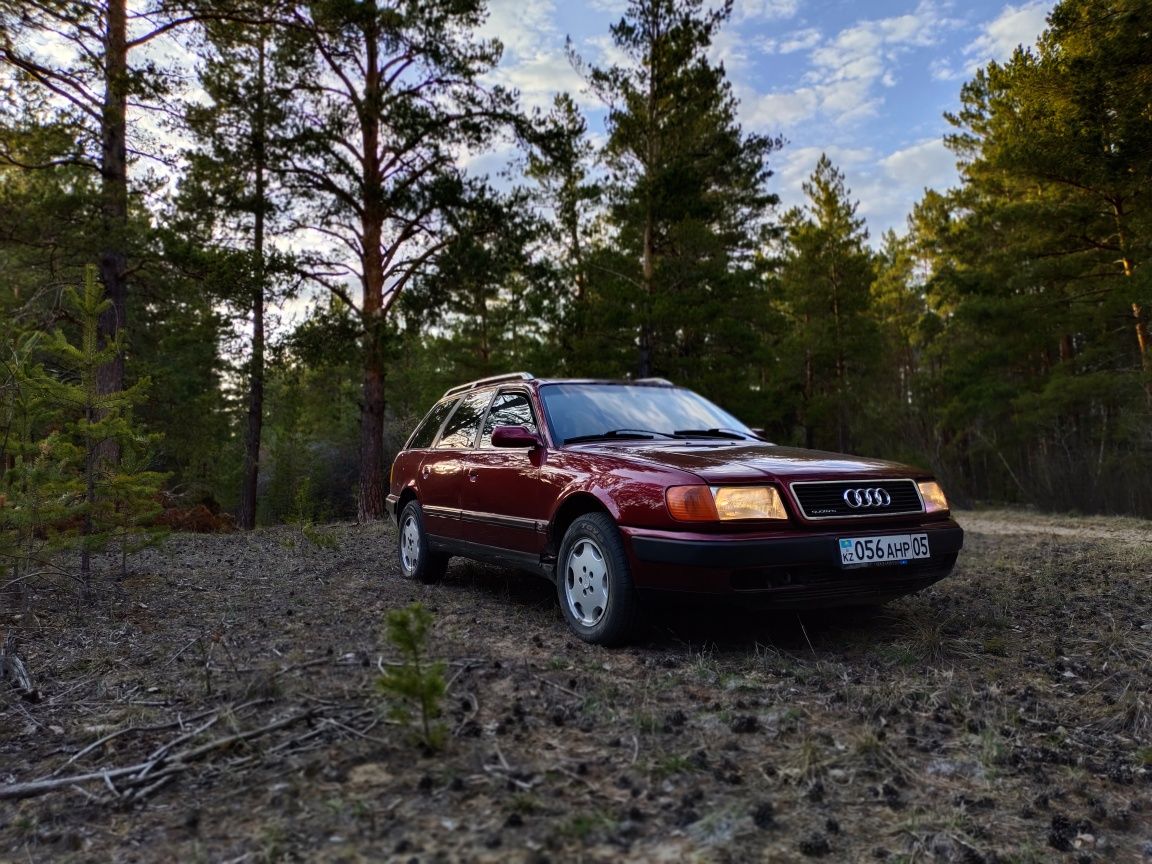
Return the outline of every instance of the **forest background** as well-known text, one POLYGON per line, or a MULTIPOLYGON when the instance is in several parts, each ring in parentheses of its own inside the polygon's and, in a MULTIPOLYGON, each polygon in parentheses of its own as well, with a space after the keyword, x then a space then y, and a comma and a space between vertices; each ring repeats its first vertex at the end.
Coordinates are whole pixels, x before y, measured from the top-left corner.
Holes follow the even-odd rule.
POLYGON ((732 11, 695 0, 633 0, 610 34, 618 65, 594 66, 571 50, 571 62, 608 110, 604 140, 594 138, 572 95, 560 95, 549 113, 522 111, 516 94, 488 82, 502 48, 476 35, 486 13, 482 0, 149 0, 9 0, 0 6, 0 554, 44 538, 43 523, 102 539, 147 524, 160 488, 235 515, 241 527, 292 519, 381 518, 388 465, 418 418, 449 385, 521 368, 542 376, 666 377, 711 398, 779 442, 895 458, 931 467, 957 503, 1014 502, 1050 509, 1152 515, 1152 270, 1152 6, 1141 0, 1062 0, 1036 46, 980 69, 964 87, 947 144, 961 168, 957 188, 925 191, 903 232, 871 241, 841 170, 825 157, 813 168, 803 205, 783 211, 772 189, 772 160, 786 141, 741 130, 731 86, 708 50, 732 11), (521 160, 505 178, 469 175, 467 156, 516 142, 521 160), (187 66, 158 64, 147 46, 174 31, 197 59, 187 66), (309 315, 284 327, 280 309, 308 300, 309 315), (178 175, 173 195, 157 178, 178 175))

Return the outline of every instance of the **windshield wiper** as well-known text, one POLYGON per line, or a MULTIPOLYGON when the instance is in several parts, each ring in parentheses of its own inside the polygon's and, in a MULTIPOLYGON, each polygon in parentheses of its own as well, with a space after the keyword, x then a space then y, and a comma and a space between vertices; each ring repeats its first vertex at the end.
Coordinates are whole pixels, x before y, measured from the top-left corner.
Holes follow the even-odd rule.
POLYGON ((695 429, 675 430, 674 435, 678 437, 703 437, 720 438, 736 440, 759 440, 753 435, 722 428, 712 428, 710 429, 695 429))
POLYGON ((673 434, 651 430, 622 428, 599 433, 576 436, 564 439, 565 444, 608 439, 650 440, 655 436, 674 438, 673 434))

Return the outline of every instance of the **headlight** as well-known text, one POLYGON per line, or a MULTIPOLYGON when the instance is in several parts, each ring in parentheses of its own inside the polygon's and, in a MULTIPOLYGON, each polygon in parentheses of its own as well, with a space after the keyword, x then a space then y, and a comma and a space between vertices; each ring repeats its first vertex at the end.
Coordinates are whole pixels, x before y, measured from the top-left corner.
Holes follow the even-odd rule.
POLYGON ((945 512, 949 510, 949 505, 943 490, 936 481, 919 481, 917 485, 924 502, 926 513, 945 512))
POLYGON ((666 489, 666 501, 669 512, 675 519, 682 521, 783 520, 787 520, 788 516, 778 491, 773 487, 711 487, 699 485, 672 487, 666 489))

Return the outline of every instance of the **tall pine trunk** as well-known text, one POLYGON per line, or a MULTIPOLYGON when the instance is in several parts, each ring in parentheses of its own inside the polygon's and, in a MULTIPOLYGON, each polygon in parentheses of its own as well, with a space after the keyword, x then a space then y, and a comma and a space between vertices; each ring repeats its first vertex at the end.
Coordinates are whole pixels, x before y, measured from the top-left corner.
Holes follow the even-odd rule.
POLYGON ((249 530, 255 527, 258 491, 259 461, 262 433, 265 366, 265 257, 264 253, 266 196, 266 135, 265 112, 266 84, 266 48, 265 27, 260 25, 258 48, 257 93, 254 121, 255 177, 255 206, 253 236, 253 252, 255 267, 255 283, 252 295, 252 314, 253 328, 247 423, 241 494, 237 517, 238 527, 249 530))
MULTIPOLYGON (((102 176, 103 246, 99 262, 100 274, 110 306, 99 318, 98 328, 101 345, 111 341, 126 326, 127 286, 124 246, 128 215, 126 132, 127 87, 127 21, 126 0, 108 0, 106 18, 104 72, 104 93, 101 128, 102 146, 101 172, 102 176)), ((99 370, 98 387, 101 394, 121 391, 124 384, 124 355, 122 351, 99 370)), ((119 454, 111 451, 104 455, 115 460, 119 454)))
MULTIPOLYGON (((384 389, 383 323, 384 266, 382 244, 385 215, 381 201, 382 166, 380 160, 380 118, 376 111, 365 111, 361 119, 364 162, 361 227, 363 242, 363 297, 364 357, 360 427, 360 475, 358 497, 358 522, 379 521, 385 517, 385 491, 383 459, 384 389)), ((377 15, 366 15, 365 34, 366 55, 364 101, 365 105, 377 105, 381 89, 378 49, 377 15)))

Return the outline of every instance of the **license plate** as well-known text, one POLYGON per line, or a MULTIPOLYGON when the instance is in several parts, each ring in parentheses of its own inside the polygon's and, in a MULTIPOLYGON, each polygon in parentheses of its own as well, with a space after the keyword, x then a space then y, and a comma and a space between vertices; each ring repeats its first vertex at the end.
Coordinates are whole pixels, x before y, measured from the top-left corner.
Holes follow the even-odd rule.
POLYGON ((863 565, 885 563, 903 563, 910 560, 930 557, 929 542, 925 533, 862 538, 839 538, 839 546, 842 565, 863 565))

